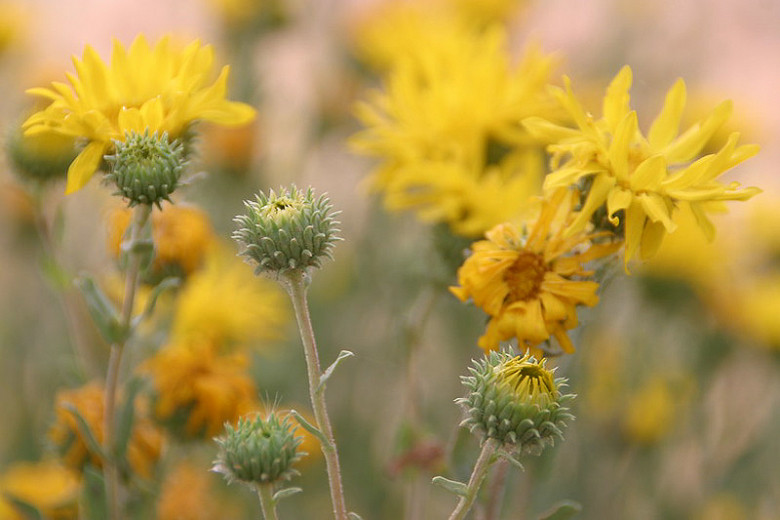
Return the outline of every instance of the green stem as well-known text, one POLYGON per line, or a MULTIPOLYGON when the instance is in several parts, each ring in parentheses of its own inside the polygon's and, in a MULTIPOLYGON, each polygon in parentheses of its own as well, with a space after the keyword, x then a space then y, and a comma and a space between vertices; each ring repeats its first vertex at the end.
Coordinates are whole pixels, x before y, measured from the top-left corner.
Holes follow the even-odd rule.
MULTIPOLYGON (((120 520, 122 516, 120 504, 120 486, 118 470, 114 457, 115 451, 115 422, 116 396, 120 369, 124 347, 126 340, 111 344, 111 348, 106 379, 104 401, 104 429, 103 446, 106 458, 103 462, 105 487, 109 518, 113 520, 120 520)), ((133 250, 152 211, 152 206, 143 204, 137 206, 134 212, 130 230, 130 237, 124 245, 128 253, 128 264, 125 281, 125 290, 121 314, 121 324, 125 329, 130 326, 138 284, 142 257, 133 250)))
POLYGON ((338 520, 347 520, 347 510, 345 502, 337 448, 324 396, 324 388, 320 386, 321 371, 318 352, 312 325, 306 296, 307 290, 304 279, 305 273, 301 270, 295 269, 283 275, 286 282, 285 286, 292 301, 304 349, 308 376, 310 397, 314 414, 318 429, 323 433, 329 443, 321 445, 326 464, 330 487, 334 518, 338 520))
POLYGON ((476 462, 467 487, 466 495, 461 497, 455 509, 448 520, 463 520, 471 508, 475 500, 490 467, 495 461, 493 456, 498 447, 498 442, 494 439, 487 439, 483 445, 480 455, 476 462))
POLYGON ((263 484, 256 484, 256 488, 260 502, 264 520, 278 520, 275 504, 273 497, 273 484, 269 483, 263 484))

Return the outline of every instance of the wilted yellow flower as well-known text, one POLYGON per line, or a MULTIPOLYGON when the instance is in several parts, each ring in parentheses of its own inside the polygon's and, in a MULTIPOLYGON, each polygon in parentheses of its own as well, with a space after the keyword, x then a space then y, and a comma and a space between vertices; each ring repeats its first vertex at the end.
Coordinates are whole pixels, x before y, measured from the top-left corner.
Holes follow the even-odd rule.
POLYGON ((24 124, 28 134, 50 132, 86 139, 89 143, 69 167, 66 193, 72 193, 85 185, 99 167, 104 155, 111 147, 112 140, 124 140, 126 133, 166 133, 172 138, 179 137, 193 121, 201 120, 223 125, 240 125, 249 122, 256 113, 249 105, 225 100, 229 67, 225 65, 212 85, 207 83, 212 76, 214 52, 212 47, 195 41, 180 50, 173 47, 168 37, 163 38, 150 48, 144 35, 138 35, 127 51, 121 43, 114 42, 110 65, 106 64, 91 46, 86 46, 82 59, 73 57, 76 74, 66 74, 70 85, 54 81, 51 88, 32 88, 28 92, 52 101, 45 109, 32 115, 24 124))
POLYGON ((446 222, 459 234, 478 235, 500 222, 517 219, 527 208, 530 197, 537 195, 545 169, 542 149, 519 124, 520 120, 533 115, 556 119, 561 112, 545 88, 556 60, 532 45, 519 64, 514 66, 506 47, 506 33, 499 25, 481 32, 455 28, 433 46, 415 45, 416 57, 399 61, 388 75, 384 92, 373 92, 369 100, 357 105, 357 115, 367 128, 352 138, 351 143, 358 152, 379 158, 382 162, 373 176, 373 187, 384 194, 389 209, 415 209, 422 219, 437 222, 446 222), (502 194, 501 200, 492 199, 497 194, 502 194))
POLYGON ((566 238, 563 233, 576 216, 572 211, 578 197, 577 193, 558 190, 543 205, 540 215, 526 236, 517 226, 508 223, 499 225, 486 233, 486 239, 473 244, 472 253, 458 271, 458 286, 449 288, 462 302, 472 298, 474 304, 484 310, 490 317, 486 332, 479 340, 478 345, 486 351, 497 349, 500 341, 517 338, 520 350, 534 347, 554 336, 564 352, 574 352, 574 347, 566 332, 578 325, 576 310, 577 305, 594 306, 598 301, 598 283, 587 278, 592 274, 582 266, 589 261, 603 257, 617 250, 618 244, 594 244, 583 251, 579 249, 595 237, 582 233, 566 238))
MULTIPOLYGON (((87 442, 78 426, 77 418, 69 408, 75 408, 87 423, 96 441, 102 444, 103 440, 104 390, 102 385, 96 382, 92 382, 79 388, 61 391, 57 393, 55 408, 56 418, 49 432, 49 438, 60 454, 65 465, 78 471, 82 470, 85 464, 90 463, 97 467, 102 467, 102 462, 98 454, 90 452, 87 442)), ((161 433, 142 412, 144 407, 141 403, 136 402, 136 411, 133 429, 128 445, 126 457, 130 466, 135 473, 149 479, 152 475, 155 463, 159 459, 164 438, 161 433)))
MULTIPOLYGON (((43 461, 41 462, 18 462, 9 467, 0 478, 0 495, 21 501, 35 507, 41 514, 43 518, 54 520, 76 520, 78 516, 78 501, 80 489, 80 481, 77 474, 55 461, 43 461)), ((23 515, 14 513, 14 508, 9 503, 7 511, 8 515, 4 515, 0 505, 0 518, 23 519, 23 515)))
POLYGON ((573 94, 569 79, 565 78, 566 90, 556 89, 555 94, 577 125, 577 129, 567 128, 536 117, 524 121, 525 126, 538 137, 553 143, 547 149, 553 153, 553 172, 546 177, 544 184, 547 191, 575 184, 583 178, 590 178, 590 187, 579 217, 571 223, 568 233, 572 234, 584 229, 594 212, 606 204, 606 211, 611 223, 616 226, 622 218, 625 228, 625 264, 639 251, 642 258, 649 258, 656 252, 666 234, 675 231, 674 211, 681 206, 688 206, 708 240, 713 238, 715 230, 705 211, 705 205, 714 201, 745 200, 760 192, 758 188, 740 188, 739 183, 722 184, 717 179, 720 175, 758 152, 758 145, 737 146, 739 134, 733 132, 718 153, 701 156, 700 151, 731 114, 731 102, 720 103, 708 117, 679 134, 679 126, 686 99, 685 83, 680 78, 667 93, 664 106, 645 137, 638 128, 636 112, 630 110, 628 93, 632 80, 631 69, 626 65, 613 80, 604 98, 602 119, 596 120, 585 111, 573 94), (558 166, 563 157, 567 162, 558 166))
POLYGON ((222 250, 215 250, 207 256, 204 268, 192 274, 178 296, 174 317, 172 334, 174 343, 181 343, 193 340, 210 342, 224 348, 246 344, 251 341, 278 338, 287 320, 288 308, 284 295, 276 283, 263 278, 254 276, 242 261, 222 250))
MULTIPOLYGON (((152 213, 152 234, 155 246, 154 269, 160 275, 189 275, 202 266, 210 248, 215 245, 216 237, 207 214, 196 207, 181 205, 171 205, 163 211, 152 213)), ((131 220, 132 210, 125 208, 117 208, 111 212, 108 218, 108 250, 115 258, 120 256, 122 240, 131 220)))
POLYGON ((247 373, 248 360, 244 354, 219 354, 212 344, 191 342, 166 346, 144 364, 142 370, 151 376, 154 388, 153 415, 174 432, 187 438, 210 438, 221 432, 225 422, 232 422, 255 407, 257 389, 247 373))
POLYGON ((163 482, 157 505, 157 520, 210 520, 218 518, 226 518, 223 505, 219 503, 215 494, 212 490, 210 481, 212 477, 207 468, 202 467, 192 463, 182 462, 173 468, 163 482))

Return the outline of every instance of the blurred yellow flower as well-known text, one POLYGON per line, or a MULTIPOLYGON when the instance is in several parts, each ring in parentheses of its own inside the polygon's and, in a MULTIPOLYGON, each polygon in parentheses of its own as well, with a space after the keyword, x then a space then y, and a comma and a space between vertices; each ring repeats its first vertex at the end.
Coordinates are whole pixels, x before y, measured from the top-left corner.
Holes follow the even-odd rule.
POLYGON ((594 306, 598 301, 598 283, 587 278, 593 273, 584 269, 584 264, 612 253, 618 248, 619 244, 593 244, 582 252, 582 246, 595 237, 583 233, 564 238, 564 231, 575 217, 572 210, 578 199, 577 193, 561 189, 544 203, 538 218, 526 236, 516 225, 500 224, 486 233, 486 239, 473 244, 472 253, 458 271, 458 286, 449 288, 462 302, 472 298, 474 304, 484 310, 491 317, 486 331, 477 344, 486 351, 497 349, 500 341, 517 338, 520 351, 534 347, 554 337, 565 353, 574 352, 574 347, 566 332, 578 325, 576 309, 578 305, 594 306))
POLYGON ((744 503, 736 496, 728 492, 722 492, 708 498, 697 510, 692 520, 745 520, 759 518, 750 514, 744 503))
POLYGON ((0 56, 9 48, 18 42, 23 37, 28 24, 28 15, 23 8, 24 3, 16 1, 2 1, 0 4, 0 56))
POLYGON ((165 132, 173 138, 179 137, 197 119, 224 125, 239 125, 250 122, 256 111, 248 105, 225 99, 229 67, 225 65, 212 85, 206 84, 212 75, 214 52, 211 46, 194 41, 181 50, 173 48, 168 37, 162 38, 151 48, 144 35, 138 35, 127 51, 121 43, 114 41, 110 65, 106 64, 91 46, 86 46, 82 59, 73 57, 76 74, 66 74, 70 85, 53 81, 51 88, 32 88, 29 93, 51 101, 46 108, 32 115, 24 124, 28 134, 52 132, 85 139, 89 142, 69 167, 66 193, 71 193, 83 187, 99 167, 105 153, 110 150, 113 140, 123 140, 126 133, 165 132))
MULTIPOLYGON (((0 495, 7 498, 15 499, 35 507, 41 514, 43 518, 54 520, 75 520, 79 517, 78 512, 78 501, 81 485, 77 474, 55 461, 43 461, 39 462, 18 462, 8 467, 0 478, 0 495)), ((14 513, 14 508, 8 503, 6 514, 3 514, 3 506, 0 506, 0 518, 4 519, 9 518, 18 519, 27 518, 23 515, 14 513)))
POLYGON ((288 318, 288 301, 277 284, 264 278, 254 276, 251 271, 241 260, 225 251, 216 249, 207 256, 204 267, 192 274, 178 296, 174 313, 172 335, 173 343, 184 343, 192 340, 210 342, 222 348, 244 345, 255 340, 266 340, 280 337, 288 318))
POLYGON ((766 346, 780 350, 780 269, 776 268, 770 273, 755 275, 738 286, 732 287, 728 294, 723 295, 725 301, 723 302, 732 318, 736 318, 737 324, 751 336, 766 346))
POLYGON ((506 48, 506 33, 500 26, 494 26, 480 33, 456 27, 432 45, 415 44, 415 58, 399 60, 388 75, 384 92, 371 92, 369 101, 358 104, 355 112, 366 128, 350 139, 354 149, 360 153, 378 158, 382 161, 372 178, 373 189, 383 193, 389 209, 414 209, 423 220, 448 223, 458 233, 475 237, 498 223, 519 218, 527 209, 531 197, 537 195, 545 169, 542 147, 518 123, 526 117, 535 116, 557 119, 561 112, 545 87, 557 59, 543 54, 537 46, 531 46, 519 64, 514 65, 506 48), (498 201, 492 198, 497 194, 503 195, 498 201))
POLYGON ((720 175, 758 152, 758 145, 736 146, 740 135, 734 131, 718 152, 701 157, 700 152, 732 112, 729 100, 716 107, 710 115, 679 135, 679 126, 686 99, 686 85, 680 78, 668 92, 661 112, 652 124, 646 137, 639 131, 636 112, 630 110, 628 92, 632 82, 632 70, 626 65, 610 84, 603 102, 602 118, 596 121, 583 108, 573 94, 569 79, 565 78, 566 90, 555 89, 556 97, 576 123, 576 129, 560 126, 538 117, 526 119, 523 124, 537 137, 553 143, 547 148, 553 155, 553 172, 545 178, 544 186, 546 191, 573 185, 584 178, 589 178, 590 186, 580 214, 569 226, 569 235, 583 230, 595 212, 604 205, 611 223, 616 226, 623 219, 626 246, 625 265, 639 251, 642 258, 649 258, 656 252, 666 234, 675 231, 674 209, 688 205, 708 240, 714 238, 715 230, 705 211, 705 205, 714 201, 746 200, 761 191, 753 187, 741 189, 738 183, 723 184, 716 180, 720 175), (559 163, 565 156, 566 162, 559 168, 559 163))
POLYGON ((445 4, 449 6, 462 18, 476 24, 489 24, 495 22, 503 22, 507 21, 529 3, 528 0, 445 0, 445 4))
POLYGON ((212 490, 210 481, 212 476, 207 469, 189 462, 182 462, 175 466, 168 474, 163 482, 156 507, 158 520, 210 520, 218 518, 226 518, 223 507, 212 490))
MULTIPOLYGON (((215 243, 216 237, 207 214, 198 208, 184 205, 169 205, 162 211, 152 213, 152 233, 155 247, 154 268, 159 277, 170 275, 190 275, 204 264, 207 253, 215 243)), ((108 250, 117 259, 120 254, 122 240, 131 220, 132 210, 125 208, 116 208, 108 215, 108 250)))
POLYGON ((685 407, 693 389, 693 381, 688 377, 657 372, 652 375, 632 393, 627 396, 622 414, 622 425, 623 431, 627 438, 633 442, 640 444, 653 444, 659 442, 671 433, 678 424, 681 416, 681 410, 685 407))
MULTIPOLYGON (((85 464, 90 463, 97 467, 102 467, 102 462, 99 455, 91 452, 79 428, 77 418, 69 408, 75 408, 87 423, 96 441, 103 443, 104 390, 101 383, 91 382, 79 388, 59 391, 56 396, 55 411, 55 421, 48 434, 49 438, 58 451, 65 465, 78 471, 82 470, 85 464)), ((127 449, 126 457, 131 468, 136 474, 146 478, 151 478, 156 463, 160 456, 163 442, 163 435, 144 414, 144 404, 137 401, 135 419, 132 432, 127 449)))
POLYGON ((248 360, 244 354, 219 354, 212 344, 191 342, 168 345, 143 364, 142 371, 150 375, 154 385, 153 414, 158 420, 167 426, 176 434, 188 438, 210 438, 220 433, 225 422, 234 422, 242 415, 256 408, 256 386, 247 373, 248 360))

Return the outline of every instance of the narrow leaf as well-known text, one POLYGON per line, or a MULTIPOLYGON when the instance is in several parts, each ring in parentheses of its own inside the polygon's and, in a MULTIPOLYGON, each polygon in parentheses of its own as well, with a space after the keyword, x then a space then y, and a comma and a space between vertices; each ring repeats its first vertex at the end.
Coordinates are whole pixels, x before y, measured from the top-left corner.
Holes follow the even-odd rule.
POLYGON ((521 462, 505 450, 499 450, 497 454, 500 457, 506 460, 521 470, 525 472, 525 469, 521 462))
POLYGON ((84 520, 103 520, 108 517, 105 495, 105 486, 102 472, 91 465, 87 465, 84 469, 83 475, 82 498, 80 502, 82 507, 81 512, 83 516, 84 520))
POLYGON ((348 515, 349 519, 352 520, 362 520, 362 517, 358 515, 359 514, 353 512, 349 512, 348 515))
POLYGON ((90 314, 98 329, 105 340, 111 344, 120 343, 125 337, 126 332, 121 325, 118 313, 114 305, 89 276, 83 276, 76 279, 76 284, 83 294, 90 314))
POLYGON ((65 409, 72 413, 76 420, 78 429, 85 441, 89 450, 97 455, 102 459, 106 459, 105 454, 100 444, 94 436, 89 425, 80 413, 76 407, 71 404, 67 403, 64 405, 65 409))
POLYGON ((136 396, 143 386, 143 379, 135 377, 127 383, 125 393, 125 398, 118 415, 118 423, 116 427, 116 454, 117 460, 124 460, 127 448, 131 435, 133 427, 135 407, 134 402, 136 396))
POLYGON ((467 495, 468 489, 467 485, 461 482, 456 481, 445 478, 441 476, 437 476, 432 479, 432 483, 458 496, 463 497, 467 495))
POLYGON ((572 518, 582 511, 582 505, 572 500, 562 500, 556 504, 547 512, 542 515, 538 520, 567 520, 572 518))
POLYGON ((314 435, 319 439, 323 446, 331 447, 330 442, 320 430, 310 423, 295 410, 291 410, 290 413, 302 427, 310 433, 314 435))
POLYGON ((151 316, 154 311, 159 296, 165 292, 165 291, 175 289, 181 286, 181 279, 178 277, 167 277, 154 287, 150 295, 145 308, 142 313, 133 320, 133 327, 137 326, 142 320, 151 316))
MULTIPOLYGON (((6 494, 3 498, 8 502, 13 503, 13 509, 21 512, 23 520, 44 520, 42 513, 33 505, 25 501, 11 495, 6 494)), ((12 517, 16 519, 16 516, 12 517)))
POLYGON ((317 392, 323 391, 328 380, 331 376, 336 367, 340 364, 341 361, 347 358, 355 356, 353 352, 346 350, 341 350, 338 355, 336 359, 324 372, 320 377, 320 380, 317 388, 317 392))
POLYGON ((289 488, 282 489, 276 492, 273 496, 273 500, 275 503, 282 499, 292 496, 303 491, 300 487, 291 487, 289 488))

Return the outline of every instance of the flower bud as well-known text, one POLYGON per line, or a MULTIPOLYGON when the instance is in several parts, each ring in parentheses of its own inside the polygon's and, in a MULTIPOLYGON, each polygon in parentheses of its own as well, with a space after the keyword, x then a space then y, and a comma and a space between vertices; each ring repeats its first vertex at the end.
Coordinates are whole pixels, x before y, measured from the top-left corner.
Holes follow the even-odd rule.
POLYGON ((257 263, 256 274, 266 272, 281 274, 287 271, 320 266, 323 257, 332 258, 331 251, 335 242, 339 240, 336 215, 328 198, 324 196, 316 198, 311 188, 304 192, 293 186, 292 190, 281 189, 278 196, 272 189, 267 196, 262 192, 257 195, 255 201, 244 201, 248 213, 236 217, 234 221, 238 223, 239 229, 233 233, 233 238, 244 246, 244 250, 240 253, 257 263))
POLYGON ((20 127, 16 127, 9 135, 6 144, 8 157, 15 173, 22 179, 35 181, 43 183, 50 181, 64 180, 70 163, 75 159, 77 152, 74 138, 51 132, 47 132, 25 135, 20 127))
POLYGON ((130 207, 140 204, 155 204, 160 208, 162 200, 170 200, 169 196, 177 188, 185 163, 184 149, 179 140, 169 141, 167 133, 149 135, 148 131, 142 135, 132 132, 126 133, 124 141, 115 140, 115 154, 104 156, 110 167, 110 173, 106 175, 106 179, 114 182, 118 189, 115 193, 127 199, 130 207))
POLYGON ((299 473, 291 466, 305 454, 297 450, 302 438, 295 436, 295 429, 291 424, 288 416, 281 418, 272 411, 265 420, 259 415, 253 418, 240 418, 235 428, 229 424, 225 425, 226 435, 216 439, 221 451, 212 470, 224 475, 229 482, 237 480, 247 483, 271 483, 289 479, 299 473))
POLYGON ((474 366, 470 368, 471 376, 462 377, 463 384, 469 389, 468 395, 455 401, 466 410, 466 419, 461 423, 473 431, 478 431, 486 438, 496 439, 513 451, 539 454, 546 444, 553 445, 556 438, 563 438, 562 431, 567 421, 575 419, 562 404, 574 398, 572 394, 562 395, 559 389, 565 386, 565 378, 554 379, 553 372, 545 367, 545 358, 538 361, 531 355, 514 356, 506 352, 492 351, 481 360, 473 362, 474 366))

